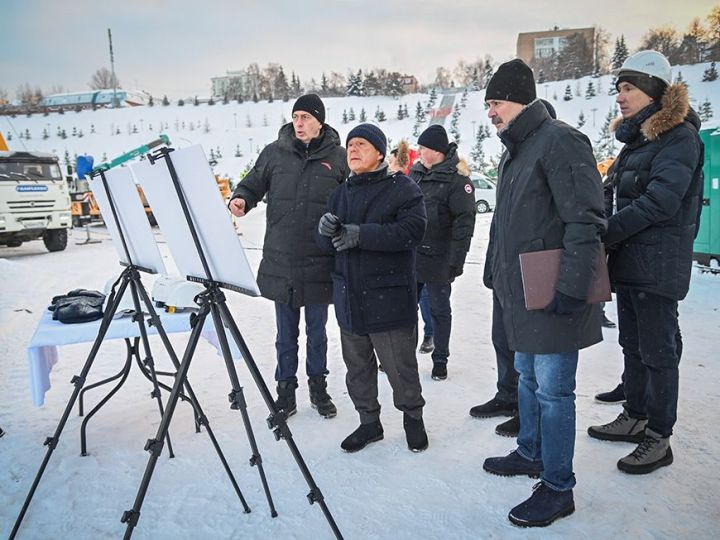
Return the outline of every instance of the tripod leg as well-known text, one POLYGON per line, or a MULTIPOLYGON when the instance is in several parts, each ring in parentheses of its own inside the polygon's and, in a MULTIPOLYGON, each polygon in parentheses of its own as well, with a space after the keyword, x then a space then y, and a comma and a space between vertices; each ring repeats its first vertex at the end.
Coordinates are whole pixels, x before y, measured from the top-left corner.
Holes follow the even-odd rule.
MULTIPOLYGON (((127 354, 126 361, 120 373, 121 378, 117 385, 93 408, 83 420, 81 424, 80 436, 81 440, 81 456, 87 456, 86 431, 87 425, 89 421, 96 413, 119 389, 124 383, 129 373, 132 359, 136 349, 130 343, 130 339, 125 339, 127 354)), ((106 382, 113 379, 109 379, 101 382, 106 382)), ((137 344, 137 338, 135 341, 135 347, 137 344)), ((89 389, 91 387, 87 387, 85 390, 89 389)))
POLYGON ((277 517, 278 514, 275 508, 264 471, 262 463, 262 459, 257 446, 249 416, 247 411, 247 407, 242 388, 240 385, 223 325, 220 313, 216 305, 211 303, 210 307, 213 320, 223 356, 231 383, 232 389, 229 398, 231 405, 231 409, 240 410, 242 418, 252 452, 252 455, 249 461, 251 466, 257 466, 263 488, 265 492, 271 512, 271 517, 277 517))
POLYGON ((110 308, 104 315, 96 338, 80 374, 73 377, 71 382, 75 387, 56 429, 52 437, 46 438, 44 444, 48 449, 18 516, 9 538, 14 540, 51 456, 58 442, 67 421, 94 361, 129 281, 126 270, 121 276, 120 286, 110 308))
POLYGON ((268 419, 268 427, 273 430, 276 441, 284 438, 298 466, 310 489, 307 497, 310 504, 317 502, 320 506, 331 528, 337 539, 343 539, 342 535, 324 500, 324 496, 314 480, 293 439, 292 434, 287 424, 287 417, 284 411, 278 411, 268 388, 226 304, 223 300, 216 305, 221 315, 222 319, 241 352, 247 366, 257 386, 271 413, 268 419))
MULTIPOLYGON (((132 295, 135 311, 135 319, 138 324, 140 330, 143 347, 145 354, 145 359, 143 362, 149 370, 153 386, 153 390, 150 396, 156 399, 161 418, 164 413, 160 391, 157 378, 155 371, 154 362, 144 321, 143 311, 139 301, 138 286, 138 282, 140 282, 140 277, 138 271, 133 269, 131 273, 130 291, 132 295)), ((174 459, 174 454, 170 437, 169 431, 166 436, 168 448, 169 457, 174 459)))

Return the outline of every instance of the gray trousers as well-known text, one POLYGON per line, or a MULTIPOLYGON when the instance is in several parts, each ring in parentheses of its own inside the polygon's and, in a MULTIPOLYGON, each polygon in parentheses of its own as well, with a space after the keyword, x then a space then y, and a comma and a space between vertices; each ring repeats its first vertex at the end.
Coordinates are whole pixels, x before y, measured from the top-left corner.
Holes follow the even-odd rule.
POLYGON ((347 368, 346 383, 349 395, 360 417, 361 424, 367 424, 379 420, 381 407, 378 401, 378 360, 382 365, 393 391, 393 399, 395 407, 415 419, 422 419, 422 409, 425 403, 419 378, 417 360, 415 351, 417 343, 417 326, 360 336, 340 330, 343 358, 347 368))

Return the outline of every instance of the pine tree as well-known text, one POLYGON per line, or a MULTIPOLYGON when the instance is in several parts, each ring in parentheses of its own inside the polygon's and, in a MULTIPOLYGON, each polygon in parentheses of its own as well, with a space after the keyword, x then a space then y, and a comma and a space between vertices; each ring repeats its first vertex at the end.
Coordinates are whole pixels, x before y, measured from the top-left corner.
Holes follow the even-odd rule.
POLYGON ((490 80, 494 74, 494 71, 489 59, 487 58, 485 64, 482 75, 482 79, 484 82, 482 88, 486 88, 490 80))
POLYGON ((463 92, 461 96, 460 103, 460 107, 462 108, 466 108, 467 104, 468 94, 467 86, 463 92))
POLYGON ((687 83, 682 76, 682 72, 678 71, 678 75, 675 81, 676 84, 681 84, 688 88, 688 84, 687 83))
POLYGON ((459 144, 460 142, 460 134, 458 125, 459 121, 460 113, 460 108, 457 103, 454 107, 451 122, 451 133, 453 136, 456 143, 459 144))
POLYGON ((405 103, 403 108, 404 114, 404 118, 408 118, 409 116, 408 107, 407 103, 405 103))
POLYGON ((702 104, 699 109, 698 113, 702 122, 706 122, 712 119, 713 114, 712 106, 710 102, 707 98, 702 104))
POLYGON ((622 35, 616 39, 615 47, 612 59, 612 69, 620 69, 622 65, 629 55, 627 47, 625 43, 624 35, 622 35))
POLYGON ((268 127, 268 121, 267 114, 264 114, 263 117, 263 127, 268 127))
POLYGON ((718 72, 716 68, 716 62, 712 61, 709 67, 704 71, 702 81, 705 82, 710 82, 714 81, 718 79, 718 72))
POLYGON ((71 134, 71 136, 76 137, 77 135, 77 128, 74 126, 73 126, 71 134))
POLYGON ((586 99, 589 99, 596 96, 596 92, 594 84, 592 80, 591 79, 588 83, 585 94, 586 99))
POLYGON ((225 106, 226 105, 229 103, 229 97, 227 93, 226 92, 223 96, 222 102, 225 106))
POLYGON ((150 95, 148 101, 147 105, 150 107, 153 107, 154 105, 154 100, 152 96, 153 95, 150 95))
POLYGON ((350 108, 348 117, 349 121, 354 122, 356 119, 356 115, 354 110, 351 106, 350 108))
POLYGON ((346 110, 344 108, 342 116, 342 122, 343 124, 347 124, 348 122, 348 115, 346 110))
POLYGON ((199 105, 199 101, 197 96, 195 96, 194 99, 193 104, 194 106, 198 106, 199 105))
POLYGON ((428 102, 426 108, 431 110, 434 106, 437 100, 437 92, 435 88, 432 88, 430 92, 428 102))
POLYGON ((420 131, 420 127, 424 124, 426 115, 425 111, 422 106, 422 105, 418 100, 416 107, 415 119, 415 123, 413 127, 413 134, 415 137, 419 136, 420 131))
POLYGON ((169 106, 170 103, 168 98, 167 95, 164 95, 162 101, 162 106, 169 106))
POLYGON ((358 70, 357 74, 351 74, 348 80, 348 84, 346 92, 347 96, 364 96, 362 81, 362 71, 358 70))
POLYGON ((246 116, 246 124, 245 122, 246 127, 250 128, 253 126, 249 113, 246 116))
POLYGON ((177 105, 180 107, 184 106, 185 103, 183 99, 181 99, 183 98, 179 99, 177 105))
POLYGON ((573 99, 572 89, 571 88, 570 84, 567 84, 563 98, 564 101, 569 101, 573 99))
POLYGON ((28 128, 26 128, 25 133, 25 138, 26 140, 30 140, 31 138, 30 132, 28 128))
POLYGON ((211 97, 210 97, 207 103, 207 105, 211 106, 215 105, 215 100, 211 97))
POLYGON ((581 110, 578 117, 577 128, 577 129, 581 129, 585 124, 586 122, 584 114, 585 113, 581 110))
POLYGON ((323 71, 321 78, 321 91, 323 96, 327 96, 329 92, 328 84, 328 80, 324 72, 323 71))
POLYGON ((396 116, 398 120, 403 120, 404 118, 404 111, 401 103, 400 105, 399 103, 398 108, 397 114, 396 116))
POLYGON ((471 165, 471 169, 484 173, 488 166, 485 156, 483 145, 484 141, 488 138, 489 132, 484 125, 481 124, 475 136, 475 143, 470 153, 471 165))
POLYGON ((379 106, 378 106, 375 113, 374 117, 377 122, 383 122, 386 120, 386 116, 384 112, 384 111, 381 110, 379 106))
POLYGON ((359 119, 360 122, 363 123, 367 121, 367 116, 366 112, 364 108, 361 108, 359 119))
POLYGON ((597 162, 603 161, 615 155, 615 138, 610 128, 611 123, 615 117, 615 111, 611 108, 607 115, 604 123, 594 147, 594 151, 597 162))
POLYGON ((219 146, 217 146, 216 149, 216 155, 218 159, 221 159, 223 157, 219 146))
POLYGON ((49 138, 49 134, 48 133, 47 128, 45 128, 43 129, 43 133, 42 137, 44 141, 45 140, 49 138))
POLYGON ((242 152, 241 152, 239 144, 237 144, 236 147, 235 154, 234 152, 234 157, 238 157, 238 158, 243 156, 242 152))
POLYGON ((91 134, 95 134, 96 132, 94 124, 91 124, 90 131, 91 134))
POLYGON ((6 138, 7 141, 11 141, 12 140, 12 136, 11 132, 8 132, 6 138))
POLYGON ((208 120, 207 117, 206 117, 204 121, 203 130, 204 133, 209 133, 210 131, 210 125, 208 120))
POLYGON ((106 152, 103 152, 103 154, 101 158, 101 162, 107 162, 108 158, 106 152))
POLYGON ((138 132, 137 126, 134 123, 132 127, 132 132, 130 133, 134 134, 137 134, 138 132))
MULTIPOLYGON (((84 135, 82 129, 79 129, 78 134, 78 138, 82 138, 84 135)), ((29 133, 27 138, 29 139, 29 133)))

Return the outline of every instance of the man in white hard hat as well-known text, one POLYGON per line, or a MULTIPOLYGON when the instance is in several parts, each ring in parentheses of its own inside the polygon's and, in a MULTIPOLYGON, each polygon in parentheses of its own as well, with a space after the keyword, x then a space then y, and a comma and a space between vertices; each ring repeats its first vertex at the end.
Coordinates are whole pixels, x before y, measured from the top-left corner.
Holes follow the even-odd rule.
POLYGON ((597 439, 638 443, 637 449, 617 462, 618 469, 631 474, 645 474, 672 463, 673 456, 669 441, 677 415, 679 365, 682 343, 678 321, 678 302, 687 295, 690 280, 693 242, 699 226, 703 180, 704 149, 698 134, 700 119, 690 107, 687 88, 681 83, 672 84, 670 64, 660 52, 647 50, 629 57, 619 71, 616 83, 618 104, 623 118, 614 134, 625 145, 609 171, 605 189, 608 229, 603 239, 609 253, 610 278, 617 295, 619 330, 619 342, 623 350, 625 371, 624 389, 627 400, 620 415, 610 423, 588 428, 589 435, 597 439))

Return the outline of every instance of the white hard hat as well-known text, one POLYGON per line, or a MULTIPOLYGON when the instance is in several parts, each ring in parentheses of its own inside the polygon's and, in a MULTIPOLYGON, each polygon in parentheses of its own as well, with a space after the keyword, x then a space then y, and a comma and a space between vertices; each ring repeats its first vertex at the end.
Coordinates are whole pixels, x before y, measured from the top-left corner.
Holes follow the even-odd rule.
POLYGON ((645 50, 636 53, 630 56, 625 60, 620 69, 616 71, 616 75, 620 76, 627 72, 632 72, 649 75, 658 79, 664 82, 668 85, 672 84, 672 76, 670 63, 664 55, 654 50, 645 50))

